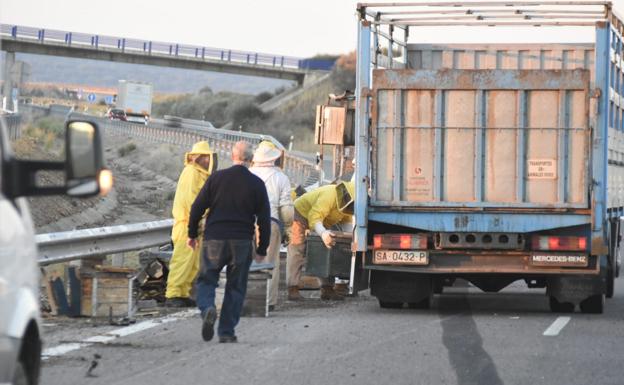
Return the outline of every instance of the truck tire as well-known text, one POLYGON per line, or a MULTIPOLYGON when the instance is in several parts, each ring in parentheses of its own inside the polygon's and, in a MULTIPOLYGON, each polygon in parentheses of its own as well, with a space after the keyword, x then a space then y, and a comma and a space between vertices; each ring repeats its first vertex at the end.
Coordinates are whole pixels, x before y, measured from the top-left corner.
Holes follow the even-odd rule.
POLYGON ((582 313, 595 314, 602 314, 604 307, 605 296, 601 294, 597 294, 589 297, 584 300, 580 303, 580 309, 582 313))
POLYGON ((573 303, 567 302, 559 302, 554 296, 550 296, 549 298, 549 302, 550 310, 555 313, 573 313, 574 311, 575 306, 573 303))
POLYGON ((382 301, 380 298, 379 301, 378 299, 380 308, 395 309, 399 309, 403 307, 403 303, 402 302, 382 301))
POLYGON ((428 309, 431 307, 431 303, 432 297, 430 296, 418 302, 414 302, 408 303, 408 308, 413 309, 428 309))
POLYGON ((442 294, 444 289, 444 280, 442 279, 433 279, 432 282, 432 290, 434 294, 442 294))
POLYGON ((35 385, 30 383, 27 376, 24 365, 20 360, 16 364, 15 373, 14 371, 13 382, 12 380, 13 385, 35 385))
POLYGON ((610 257, 609 265, 608 263, 606 274, 606 283, 605 292, 606 298, 612 298, 614 294, 614 290, 616 270, 614 263, 612 262, 614 262, 610 257))

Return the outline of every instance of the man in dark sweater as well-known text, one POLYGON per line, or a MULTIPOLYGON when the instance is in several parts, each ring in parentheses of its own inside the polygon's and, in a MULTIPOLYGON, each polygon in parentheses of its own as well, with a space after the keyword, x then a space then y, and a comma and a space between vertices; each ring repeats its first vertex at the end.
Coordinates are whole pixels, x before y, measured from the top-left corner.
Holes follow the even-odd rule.
POLYGON ((200 221, 205 212, 209 209, 205 224, 203 249, 201 255, 201 264, 197 282, 197 304, 202 316, 202 336, 205 341, 211 340, 214 335, 214 326, 216 319, 215 294, 221 270, 227 265, 227 280, 218 329, 219 342, 238 342, 234 329, 238 323, 246 293, 249 268, 252 261, 254 233, 256 222, 259 228, 259 237, 256 252, 256 259, 260 262, 265 258, 270 239, 270 206, 265 186, 262 180, 247 170, 253 155, 250 145, 245 142, 237 142, 232 148, 232 157, 233 167, 213 173, 206 182, 191 207, 188 231, 188 247, 196 248, 200 221))

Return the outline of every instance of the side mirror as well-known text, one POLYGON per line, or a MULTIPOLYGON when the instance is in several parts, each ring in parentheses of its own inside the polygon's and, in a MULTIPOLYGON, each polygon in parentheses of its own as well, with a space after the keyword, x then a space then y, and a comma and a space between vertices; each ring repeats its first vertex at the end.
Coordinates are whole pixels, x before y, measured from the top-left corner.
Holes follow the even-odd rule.
POLYGON ((64 194, 75 197, 83 197, 95 195, 99 193, 104 195, 112 188, 113 180, 111 171, 104 168, 103 162, 101 141, 97 125, 93 123, 84 121, 68 121, 66 125, 66 141, 65 145, 66 157, 64 162, 8 158, 7 163, 7 196, 11 198, 29 196, 62 195, 64 194), (39 172, 64 172, 65 180, 63 185, 50 185, 41 183, 38 177, 39 172))
POLYGON ((95 195, 101 192, 107 193, 112 186, 112 175, 109 170, 103 168, 102 146, 99 131, 95 123, 84 121, 68 121, 66 124, 66 182, 67 194, 74 197, 95 195))

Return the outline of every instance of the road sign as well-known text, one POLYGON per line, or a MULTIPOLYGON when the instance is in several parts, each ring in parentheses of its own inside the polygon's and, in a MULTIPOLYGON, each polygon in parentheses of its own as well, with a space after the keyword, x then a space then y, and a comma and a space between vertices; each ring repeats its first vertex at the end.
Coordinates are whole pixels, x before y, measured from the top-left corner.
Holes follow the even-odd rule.
POLYGON ((114 99, 113 96, 106 96, 105 99, 106 104, 113 104, 114 99))
POLYGON ((91 103, 95 102, 96 98, 96 95, 94 93, 90 93, 87 98, 87 100, 91 103))

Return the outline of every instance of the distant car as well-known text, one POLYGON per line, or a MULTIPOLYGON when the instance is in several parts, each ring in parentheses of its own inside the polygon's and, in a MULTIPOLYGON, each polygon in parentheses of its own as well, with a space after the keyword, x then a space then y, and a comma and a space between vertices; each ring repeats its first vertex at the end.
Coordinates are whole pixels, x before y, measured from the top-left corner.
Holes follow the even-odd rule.
POLYGON ((114 120, 127 121, 127 117, 125 111, 121 109, 109 109, 106 115, 110 120, 114 120))
POLYGON ((127 112, 125 121, 132 123, 135 123, 147 125, 148 124, 150 119, 148 115, 141 113, 128 113, 127 112))

